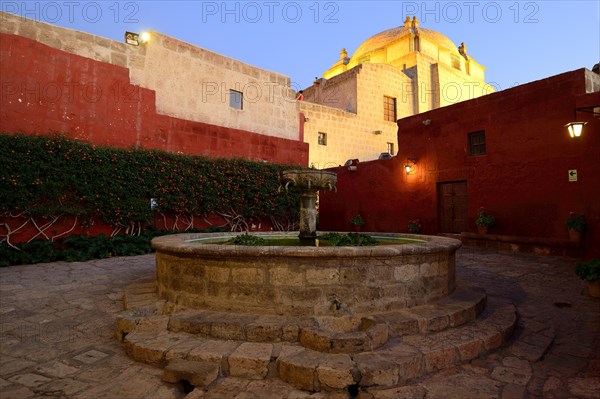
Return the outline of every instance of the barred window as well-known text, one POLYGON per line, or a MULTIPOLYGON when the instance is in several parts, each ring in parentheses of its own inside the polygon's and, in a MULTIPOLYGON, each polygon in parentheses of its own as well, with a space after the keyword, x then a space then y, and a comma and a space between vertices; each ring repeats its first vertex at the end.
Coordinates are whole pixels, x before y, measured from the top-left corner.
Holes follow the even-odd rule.
POLYGON ((396 112, 396 98, 385 96, 384 97, 384 120, 387 121, 395 122, 397 121, 396 112))

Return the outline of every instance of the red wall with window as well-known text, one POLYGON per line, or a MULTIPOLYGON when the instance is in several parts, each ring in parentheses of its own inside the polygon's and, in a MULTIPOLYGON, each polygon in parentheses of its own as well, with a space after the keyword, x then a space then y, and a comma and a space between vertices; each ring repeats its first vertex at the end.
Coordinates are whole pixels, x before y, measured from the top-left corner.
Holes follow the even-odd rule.
MULTIPOLYGON (((408 220, 420 217, 423 222, 423 233, 432 234, 440 232, 438 188, 441 183, 467 182, 467 231, 476 232, 475 218, 479 208, 483 207, 497 218, 493 234, 567 239, 566 220, 571 211, 585 215, 589 225, 584 244, 587 255, 600 256, 600 120, 589 113, 577 112, 577 118, 588 122, 581 137, 577 139, 570 138, 564 125, 573 120, 575 108, 583 104, 600 106, 600 92, 586 94, 586 71, 581 69, 403 119, 398 121, 398 155, 392 159, 360 163, 356 171, 338 168, 338 193, 323 193, 320 198, 320 228, 326 230, 346 230, 350 228, 349 219, 358 212, 366 221, 365 231, 407 231, 408 220), (469 156, 468 134, 485 130, 485 155, 469 156), (416 159, 415 174, 409 175, 403 170, 408 158, 416 159), (577 182, 569 182, 568 171, 577 169, 577 182)), ((595 80, 597 89, 600 79, 597 75, 587 75, 595 80)))
POLYGON ((21 132, 34 135, 55 132, 65 133, 69 137, 96 144, 127 148, 132 146, 198 155, 214 156, 231 158, 236 157, 286 164, 308 165, 308 144, 298 140, 289 140, 246 131, 175 118, 157 113, 155 103, 155 92, 130 83, 128 69, 57 50, 31 39, 15 35, 0 34, 0 72, 2 96, 0 106, 0 130, 6 132, 21 132))

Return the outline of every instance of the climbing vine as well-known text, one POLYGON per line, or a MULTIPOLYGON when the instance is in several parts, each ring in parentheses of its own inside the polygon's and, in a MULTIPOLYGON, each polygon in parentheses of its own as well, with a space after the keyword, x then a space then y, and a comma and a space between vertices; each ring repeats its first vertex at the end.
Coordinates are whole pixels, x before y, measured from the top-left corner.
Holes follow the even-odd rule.
MULTIPOLYGON (((72 140, 60 135, 40 136, 0 133, 0 217, 7 218, 25 217, 34 222, 42 216, 47 224, 65 215, 76 218, 74 224, 96 220, 133 235, 156 216, 170 214, 192 227, 194 217, 205 217, 212 214, 219 214, 235 229, 240 230, 254 220, 272 220, 274 226, 294 226, 299 206, 299 195, 293 190, 286 194, 279 193, 279 175, 288 167, 275 164, 237 159, 216 159, 135 148, 123 149, 96 146, 72 140), (156 199, 156 207, 151 210, 150 199, 156 199)), ((39 225, 37 230, 45 231, 39 225)), ((6 224, 0 226, 9 229, 6 224)))

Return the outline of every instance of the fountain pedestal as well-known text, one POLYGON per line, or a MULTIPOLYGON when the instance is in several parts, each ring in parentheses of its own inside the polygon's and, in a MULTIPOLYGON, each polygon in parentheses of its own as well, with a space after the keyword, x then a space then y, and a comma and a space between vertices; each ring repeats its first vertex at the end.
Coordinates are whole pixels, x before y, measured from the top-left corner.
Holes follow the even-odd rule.
POLYGON ((317 192, 308 192, 300 195, 301 206, 300 210, 299 233, 299 238, 302 240, 312 240, 316 239, 316 224, 317 212, 316 208, 317 192))
POLYGON ((306 169, 308 170, 292 170, 284 171, 281 180, 282 184, 285 184, 286 189, 290 184, 297 187, 300 191, 300 201, 301 199, 300 216, 299 237, 301 241, 312 245, 317 236, 316 229, 317 212, 316 205, 318 192, 325 189, 334 190, 337 179, 337 173, 319 170, 306 169))

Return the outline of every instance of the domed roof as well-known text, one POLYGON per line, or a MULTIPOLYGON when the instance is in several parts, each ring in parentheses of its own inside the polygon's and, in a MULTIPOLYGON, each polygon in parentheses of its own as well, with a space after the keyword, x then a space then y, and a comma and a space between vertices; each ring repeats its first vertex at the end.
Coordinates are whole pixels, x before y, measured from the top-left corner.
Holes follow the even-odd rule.
MULTIPOLYGON (((371 37, 363 42, 357 49, 352 56, 353 60, 358 60, 362 57, 376 50, 381 49, 412 33, 435 43, 443 47, 456 51, 457 47, 448 37, 438 32, 431 30, 412 26, 405 22, 405 25, 386 30, 371 37)), ((416 21, 418 27, 418 21, 416 21)))

